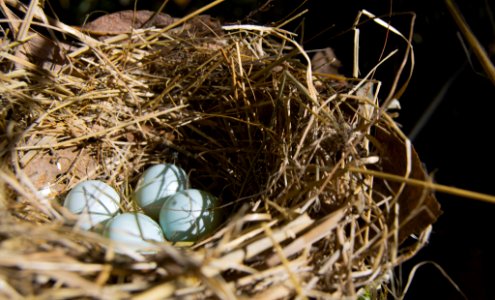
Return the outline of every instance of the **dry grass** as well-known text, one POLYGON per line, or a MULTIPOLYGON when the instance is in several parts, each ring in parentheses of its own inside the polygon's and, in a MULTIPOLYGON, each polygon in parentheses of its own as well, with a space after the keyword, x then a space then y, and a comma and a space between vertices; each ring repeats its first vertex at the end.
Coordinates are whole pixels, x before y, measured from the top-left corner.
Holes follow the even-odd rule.
POLYGON ((83 32, 49 20, 37 7, 25 8, 17 1, 1 1, 5 17, 0 58, 1 147, 0 198, 0 297, 15 299, 31 296, 54 299, 79 298, 125 299, 194 298, 353 298, 378 288, 384 294, 393 268, 415 254, 427 240, 431 224, 439 214, 439 208, 430 190, 434 185, 406 186, 407 180, 428 181, 416 153, 377 98, 380 83, 370 79, 349 79, 341 76, 313 73, 308 56, 290 33, 278 28, 247 25, 221 27, 207 18, 199 17, 182 19, 164 28, 135 29, 130 33, 96 39, 83 32), (148 165, 160 162, 174 162, 189 171, 193 186, 207 190, 221 198, 224 218, 222 225, 213 236, 194 245, 173 245, 163 242, 160 253, 150 256, 115 254, 111 242, 93 232, 82 232, 74 228, 74 218, 59 205, 65 193, 83 179, 102 179, 114 187, 122 197, 121 211, 139 210, 131 196, 138 177, 148 165), (44 59, 36 58, 40 42, 48 42, 44 47, 55 51, 44 59), (405 179, 397 185, 378 175, 391 173, 405 179), (28 10, 23 23, 13 14, 28 10), (34 30, 46 32, 50 38, 42 36, 34 30))

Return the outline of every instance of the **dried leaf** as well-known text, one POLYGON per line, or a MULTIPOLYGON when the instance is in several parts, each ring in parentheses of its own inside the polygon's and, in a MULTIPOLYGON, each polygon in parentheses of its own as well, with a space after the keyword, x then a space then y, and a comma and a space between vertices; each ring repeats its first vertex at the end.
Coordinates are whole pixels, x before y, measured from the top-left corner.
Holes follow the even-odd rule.
POLYGON ((156 14, 152 11, 144 10, 135 11, 131 10, 126 10, 104 15, 86 24, 82 28, 83 31, 93 34, 104 35, 115 35, 129 32, 133 29, 152 27, 163 28, 173 23, 174 19, 170 15, 162 13, 156 14))
POLYGON ((52 70, 57 71, 69 61, 66 56, 64 50, 68 50, 70 46, 59 41, 54 41, 40 34, 30 31, 29 35, 34 35, 27 42, 20 46, 20 51, 18 54, 20 58, 29 61, 45 70, 52 70))
MULTIPOLYGON (((81 151, 73 147, 70 148, 60 149, 44 152, 37 150, 32 150, 28 151, 20 158, 20 162, 26 174, 32 181, 34 185, 43 196, 52 196, 57 195, 66 190, 66 184, 61 176, 65 176, 65 181, 69 180, 73 177, 80 179, 85 178, 98 168, 98 161, 86 151, 81 151)), ((28 145, 33 145, 52 144, 56 141, 54 137, 47 136, 39 140, 34 139, 29 141, 28 145)))
MULTIPOLYGON (((418 234, 428 226, 434 223, 441 214, 441 210, 440 205, 432 191, 428 191, 420 187, 406 185, 400 195, 398 200, 399 206, 399 220, 400 224, 399 237, 399 241, 402 242, 411 234, 418 234)), ((405 143, 395 134, 384 130, 377 127, 375 137, 379 144, 378 146, 382 159, 382 171, 388 173, 401 176, 405 175, 407 165, 405 143)), ((409 177, 413 179, 424 180, 428 180, 427 174, 417 153, 413 147, 411 150, 411 172, 409 177)), ((387 182, 387 185, 396 193, 402 184, 394 182, 387 182)), ((385 184, 378 179, 375 179, 377 184, 374 188, 381 189, 386 189, 385 184)), ((393 222, 395 216, 392 212, 388 221, 393 222)))
POLYGON ((314 72, 322 73, 327 74, 339 74, 338 70, 341 66, 341 62, 337 59, 335 54, 332 48, 328 47, 319 51, 313 56, 312 61, 312 67, 314 72))

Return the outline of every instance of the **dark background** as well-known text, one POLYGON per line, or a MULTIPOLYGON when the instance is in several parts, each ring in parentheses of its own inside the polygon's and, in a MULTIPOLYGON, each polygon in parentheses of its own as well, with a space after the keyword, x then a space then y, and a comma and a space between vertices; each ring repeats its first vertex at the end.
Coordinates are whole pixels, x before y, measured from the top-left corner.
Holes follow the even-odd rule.
MULTIPOLYGON (((465 50, 458 35, 458 30, 443 1, 386 0, 346 1, 312 0, 307 1, 283 0, 274 0, 262 10, 255 13, 267 1, 245 0, 227 0, 209 13, 227 22, 241 21, 263 25, 283 19, 292 12, 308 8, 309 13, 286 27, 300 33, 301 41, 307 50, 332 46, 343 64, 342 73, 351 76, 352 64, 353 33, 350 29, 360 9, 365 9, 386 20, 407 35, 413 11, 416 15, 414 46, 416 62, 413 78, 407 91, 400 99, 402 107, 399 120, 406 134, 410 132, 447 81, 452 78, 452 84, 426 125, 413 141, 417 151, 428 169, 438 183, 495 195, 494 185, 495 155, 492 145, 495 93, 495 88, 483 75, 482 69, 469 49, 465 50), (460 69, 458 76, 453 76, 460 69)), ((402 274, 407 275, 413 266, 423 261, 432 261, 442 267, 469 299, 495 299, 495 291, 492 287, 495 281, 495 248, 492 244, 495 216, 495 205, 449 195, 437 194, 444 213, 435 225, 429 244, 413 259, 402 266, 402 274)), ((458 0, 457 4, 477 37, 494 59, 495 52, 495 2, 488 0, 458 0)), ((418 270, 406 299, 464 299, 433 264, 427 264, 418 270)), ((361 25, 361 75, 365 73, 378 62, 384 44, 386 53, 394 49, 404 50, 404 43, 372 22, 367 22, 361 25)), ((133 8, 133 1, 90 1, 49 0, 49 3, 62 21, 74 25, 81 25, 89 11, 98 11, 90 19, 102 13, 133 8)), ((180 17, 211 1, 187 0, 175 0, 167 5, 165 12, 180 17)), ((387 87, 401 59, 400 55, 382 67, 374 77, 384 82, 383 91, 388 91, 387 87)), ((161 1, 143 1, 137 2, 140 9, 157 9, 161 1)))

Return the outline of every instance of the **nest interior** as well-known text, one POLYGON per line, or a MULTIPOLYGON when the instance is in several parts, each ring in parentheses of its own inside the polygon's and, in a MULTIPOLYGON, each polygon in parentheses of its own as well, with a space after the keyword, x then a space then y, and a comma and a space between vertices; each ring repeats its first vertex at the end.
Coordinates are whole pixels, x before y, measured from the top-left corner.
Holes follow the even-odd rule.
POLYGON ((40 8, 30 11, 17 1, 8 1, 2 10, 9 23, 3 31, 0 61, 1 166, 0 173, 0 294, 8 298, 32 296, 61 299, 78 297, 154 299, 172 297, 209 298, 290 298, 296 296, 321 298, 363 295, 380 291, 386 293, 393 268, 414 255, 427 241, 430 227, 441 211, 431 191, 386 180, 359 170, 368 170, 428 181, 417 154, 386 110, 381 107, 375 91, 379 81, 346 78, 339 75, 317 72, 294 34, 278 28, 248 25, 223 26, 207 16, 192 16, 187 19, 174 19, 163 15, 162 22, 143 27, 135 26, 136 19, 150 17, 150 12, 128 12, 111 16, 133 28, 121 26, 117 32, 97 23, 80 28, 72 28, 48 18, 40 8), (161 162, 175 162, 188 172, 193 186, 209 191, 221 199, 222 224, 211 237, 192 245, 163 244, 155 255, 116 254, 110 241, 93 232, 79 231, 74 226, 76 218, 59 205, 65 194, 80 180, 100 179, 114 187, 122 197, 121 211, 139 211, 131 197, 138 178, 146 167, 161 162), (31 17, 30 28, 21 29, 19 19, 31 17))

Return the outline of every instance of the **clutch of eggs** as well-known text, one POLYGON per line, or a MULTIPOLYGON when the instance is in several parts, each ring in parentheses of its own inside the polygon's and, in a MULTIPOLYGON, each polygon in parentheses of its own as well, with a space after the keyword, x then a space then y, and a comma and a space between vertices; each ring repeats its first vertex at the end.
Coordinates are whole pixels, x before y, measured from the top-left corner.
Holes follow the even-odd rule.
POLYGON ((143 254, 154 253, 156 249, 156 242, 162 242, 166 239, 173 242, 194 242, 212 233, 217 226, 219 218, 218 205, 218 198, 207 192, 195 189, 189 189, 189 180, 185 171, 176 165, 170 164, 160 164, 149 167, 142 175, 137 184, 134 194, 134 198, 146 214, 133 212, 118 214, 119 210, 120 198, 118 194, 112 187, 101 181, 91 180, 80 182, 67 194, 63 206, 79 216, 77 224, 80 228, 87 230, 100 223, 105 236, 114 241, 118 252, 137 251, 143 254))
POLYGON ((82 229, 87 230, 96 225, 111 218, 118 213, 120 200, 118 193, 109 185, 99 180, 89 180, 78 183, 67 195, 64 202, 64 207, 73 213, 78 214, 79 215, 77 225, 82 229))

